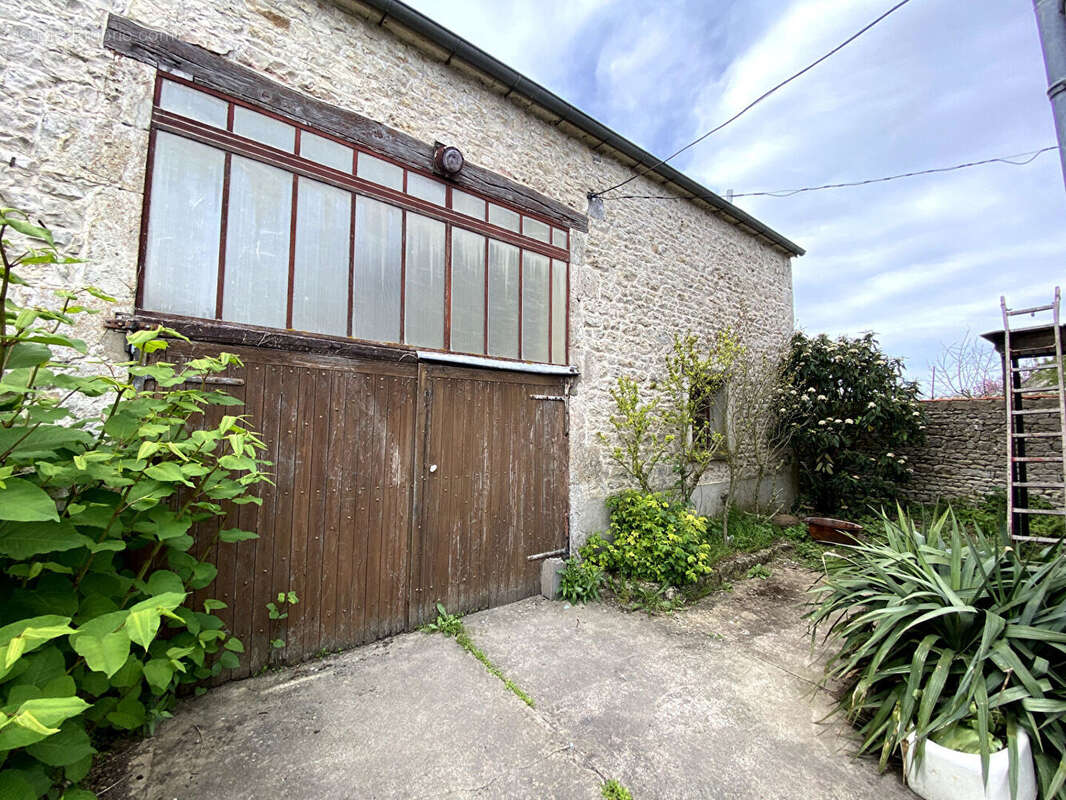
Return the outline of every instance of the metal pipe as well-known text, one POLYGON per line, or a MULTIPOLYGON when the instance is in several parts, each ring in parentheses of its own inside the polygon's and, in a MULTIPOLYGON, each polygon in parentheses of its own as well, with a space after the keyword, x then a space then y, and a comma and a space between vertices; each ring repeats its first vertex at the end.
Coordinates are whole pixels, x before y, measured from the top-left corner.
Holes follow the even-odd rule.
POLYGON ((1066 184, 1066 14, 1064 14, 1062 0, 1034 0, 1034 9, 1041 41, 1048 82, 1047 92, 1052 108, 1059 147, 1060 160, 1065 186, 1066 184))

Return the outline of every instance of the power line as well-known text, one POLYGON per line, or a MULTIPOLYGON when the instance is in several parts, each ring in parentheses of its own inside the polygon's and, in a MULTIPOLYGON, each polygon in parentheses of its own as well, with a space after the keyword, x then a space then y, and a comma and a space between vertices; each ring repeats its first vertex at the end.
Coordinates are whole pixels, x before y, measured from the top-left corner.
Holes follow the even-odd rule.
MULTIPOLYGON (((1049 146, 1035 151, 969 162, 943 167, 915 171, 882 177, 866 179, 860 181, 821 185, 794 189, 740 193, 733 194, 732 198, 765 196, 770 197, 789 197, 797 194, 828 189, 847 188, 891 181, 917 176, 950 172, 995 163, 1001 163, 1017 166, 1027 165, 1044 153, 1059 149, 1058 146, 1049 146)), ((614 200, 629 199, 686 200, 692 197, 678 195, 617 195, 608 199, 614 200)))
POLYGON ((590 198, 600 197, 625 185, 638 177, 663 165, 733 122, 784 86, 803 75, 838 52, 909 2, 911 0, 902 0, 894 6, 818 59, 765 92, 733 116, 701 136, 653 165, 639 172, 635 170, 633 175, 619 183, 601 191, 588 193, 590 198))

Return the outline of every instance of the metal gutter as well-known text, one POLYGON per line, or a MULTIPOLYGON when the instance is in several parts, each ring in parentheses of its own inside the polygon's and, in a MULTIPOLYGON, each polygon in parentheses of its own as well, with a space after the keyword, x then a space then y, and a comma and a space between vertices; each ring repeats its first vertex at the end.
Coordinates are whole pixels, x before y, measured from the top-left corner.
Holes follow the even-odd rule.
POLYGON ((506 88, 504 96, 520 95, 559 118, 555 125, 565 122, 597 140, 593 150, 605 145, 649 169, 682 192, 691 195, 690 199, 702 200, 739 227, 747 229, 793 256, 803 255, 805 250, 749 214, 667 164, 657 166, 659 159, 548 90, 431 19, 398 0, 356 0, 361 4, 380 13, 379 26, 391 19, 445 51, 447 64, 455 57, 463 60, 506 88))

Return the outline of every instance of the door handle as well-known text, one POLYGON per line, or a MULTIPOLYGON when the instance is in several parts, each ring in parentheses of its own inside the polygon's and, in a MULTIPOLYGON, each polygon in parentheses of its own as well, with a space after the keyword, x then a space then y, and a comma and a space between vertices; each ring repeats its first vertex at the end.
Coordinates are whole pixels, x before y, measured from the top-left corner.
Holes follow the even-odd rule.
POLYGON ((438 464, 431 464, 429 467, 429 471, 431 474, 436 472, 438 468, 438 464))

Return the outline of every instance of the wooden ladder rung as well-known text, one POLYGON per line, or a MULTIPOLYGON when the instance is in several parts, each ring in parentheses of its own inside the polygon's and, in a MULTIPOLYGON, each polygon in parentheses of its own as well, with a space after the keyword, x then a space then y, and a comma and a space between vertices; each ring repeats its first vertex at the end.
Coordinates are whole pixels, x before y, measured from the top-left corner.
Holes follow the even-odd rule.
POLYGON ((1019 433, 1012 433, 1011 437, 1015 439, 1025 439, 1048 438, 1058 438, 1062 436, 1062 431, 1055 431, 1053 432, 1019 433))
POLYGON ((1028 387, 1012 388, 1011 391, 1016 394, 1035 394, 1042 393, 1047 394, 1050 396, 1057 395, 1057 390, 1052 387, 1046 387, 1040 386, 1038 387, 1028 387))
POLYGON ((1019 488, 1054 488, 1061 489, 1066 488, 1066 483, 1046 482, 1033 482, 1028 481, 1024 482, 1014 482, 1012 485, 1019 488))
POLYGON ((1024 536, 1016 535, 1012 537, 1015 541, 1026 541, 1053 544, 1061 543, 1063 537, 1055 538, 1032 536, 1024 536))
POLYGON ((1054 304, 1013 310, 1007 310, 1006 313, 1009 316, 1015 316, 1035 313, 1043 311, 1049 311, 1054 309, 1054 304))
POLYGON ((1062 516, 1066 516, 1066 510, 1050 509, 1039 509, 1017 508, 1013 508, 1014 513, 1038 515, 1062 516))
POLYGON ((1025 456, 1021 457, 1011 457, 1013 462, 1045 463, 1054 463, 1063 461, 1063 457, 1059 456, 1047 457, 1042 457, 1025 456))
POLYGON ((1010 412, 1014 415, 1052 414, 1060 414, 1059 409, 1055 408, 1047 408, 1045 409, 1033 409, 1013 410, 1010 412))

